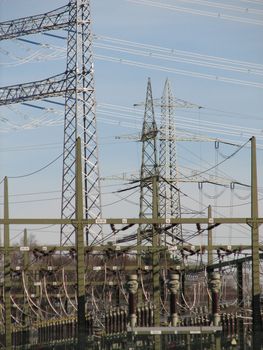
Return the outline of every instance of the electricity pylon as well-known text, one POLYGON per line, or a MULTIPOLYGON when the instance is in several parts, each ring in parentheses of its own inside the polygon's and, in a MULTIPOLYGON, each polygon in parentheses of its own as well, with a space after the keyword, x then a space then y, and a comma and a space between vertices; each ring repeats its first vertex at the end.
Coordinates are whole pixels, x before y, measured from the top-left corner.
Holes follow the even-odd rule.
MULTIPOLYGON (((159 216, 159 192, 158 179, 159 175, 158 162, 158 148, 157 141, 158 131, 155 119, 153 101, 151 81, 148 77, 144 116, 141 138, 142 146, 142 152, 140 178, 140 208, 139 217, 142 219, 159 216)), ((141 248, 143 240, 151 241, 153 246, 157 246, 159 239, 157 230, 155 225, 140 225, 138 229, 137 238, 137 262, 139 271, 140 271, 142 260, 141 248)), ((156 305, 158 315, 154 317, 156 321, 159 314, 159 309, 158 307, 160 294, 159 293, 159 281, 158 258, 158 253, 153 253, 152 260, 152 265, 156 267, 153 271, 153 298, 156 305)), ((138 300, 139 304, 143 302, 142 289, 138 288, 138 300)), ((142 275, 140 279, 144 279, 142 275)))
MULTIPOLYGON (((83 168, 84 214, 86 218, 96 219, 101 216, 100 184, 98 158, 97 135, 95 108, 94 79, 94 70, 92 52, 92 39, 90 5, 90 0, 70 0, 69 4, 53 11, 38 15, 8 21, 0 23, 0 40, 6 40, 50 30, 63 29, 68 30, 67 51, 67 66, 66 71, 43 80, 3 87, 0 88, 0 105, 5 105, 50 97, 65 96, 64 150, 63 155, 63 173, 61 218, 73 218, 75 214, 75 185, 76 181, 75 166, 75 142, 77 138, 81 138, 83 162, 83 168)), ((74 229, 68 225, 62 225, 60 237, 61 246, 71 244, 74 240, 74 229)), ((95 224, 86 228, 87 242, 89 234, 94 240, 102 234, 101 225, 95 224)))
MULTIPOLYGON (((148 78, 145 105, 144 116, 141 136, 140 140, 142 143, 142 153, 140 175, 140 207, 139 218, 147 218, 152 217, 153 209, 153 194, 152 181, 153 177, 157 175, 158 171, 157 148, 157 134, 158 134, 156 121, 155 121, 153 101, 151 82, 150 78, 148 78)), ((140 225, 138 229, 137 240, 138 247, 140 247, 144 238, 150 237, 151 235, 152 225, 140 225)), ((141 266, 141 253, 140 248, 138 248, 137 261, 139 270, 141 266)), ((139 287, 138 294, 138 299, 139 303, 142 302, 142 292, 139 287)))
MULTIPOLYGON (((157 125, 155 120, 153 103, 151 82, 150 78, 148 79, 146 96, 144 117, 141 137, 142 147, 141 172, 140 170, 140 209, 139 218, 147 218, 152 217, 153 207, 152 199, 153 195, 152 182, 153 177, 158 176, 159 170, 158 172, 157 143, 157 136, 158 132, 157 125)), ((145 226, 141 228, 141 235, 147 235, 149 227, 145 226)))
MULTIPOLYGON (((98 158, 97 135, 95 108, 94 81, 94 69, 92 51, 92 38, 91 25, 90 4, 90 0, 77 0, 71 2, 69 6, 69 22, 67 46, 67 59, 66 82, 65 107, 64 140, 63 175, 62 196, 62 207, 61 214, 62 218, 72 218, 75 214, 75 210, 74 206, 75 200, 75 143, 76 139, 80 136, 82 141, 82 155, 84 159, 84 165, 83 169, 84 175, 84 210, 86 218, 99 218, 101 214, 100 184, 98 158), (69 78, 74 73, 74 79, 69 78)), ((64 224, 61 228, 61 236, 60 241, 61 245, 71 243, 73 235, 72 228, 64 224)), ((90 234, 94 240, 101 235, 101 226, 97 225, 87 227, 86 236, 87 243, 90 234)))
MULTIPOLYGON (((175 111, 175 103, 169 80, 167 78, 165 84, 161 101, 161 117, 159 137, 160 141, 159 161, 160 177, 160 193, 159 197, 160 205, 160 213, 161 217, 171 218, 172 217, 181 218, 180 192, 178 186, 177 158, 176 145, 175 111)), ((166 236, 170 234, 173 243, 174 237, 178 237, 182 238, 182 225, 174 226, 165 232, 164 236, 165 243, 169 243, 166 241, 172 241, 166 236)))
MULTIPOLYGON (((159 171, 158 162, 157 139, 158 131, 155 119, 151 83, 150 77, 148 78, 143 125, 141 138, 142 146, 142 152, 140 186, 140 209, 139 218, 147 218, 154 217, 156 220, 159 216, 159 171)), ((152 292, 154 308, 154 325, 159 327, 160 323, 160 255, 158 247, 159 245, 159 234, 158 225, 140 225, 138 230, 137 249, 137 260, 139 271, 141 266, 141 252, 140 248, 142 244, 143 239, 146 239, 152 243, 152 252, 151 256, 152 266, 152 292)), ((154 350, 160 350, 161 346, 159 336, 155 336, 154 341, 154 350)), ((139 287, 138 294, 138 300, 140 304, 142 301, 142 292, 139 287)))

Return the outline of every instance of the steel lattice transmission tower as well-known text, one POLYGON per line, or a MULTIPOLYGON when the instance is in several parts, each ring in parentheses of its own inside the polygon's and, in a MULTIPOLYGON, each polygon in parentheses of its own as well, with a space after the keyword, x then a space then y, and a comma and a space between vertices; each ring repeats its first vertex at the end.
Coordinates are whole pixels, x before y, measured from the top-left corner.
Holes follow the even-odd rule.
MULTIPOLYGON (((90 0, 71 0, 68 4, 55 10, 42 14, 21 18, 0 23, 0 41, 38 33, 51 30, 64 29, 68 31, 67 50, 67 71, 39 81, 2 87, 0 89, 0 105, 5 105, 43 99, 49 97, 65 96, 64 146, 63 169, 62 202, 61 218, 75 218, 75 187, 76 183, 75 162, 75 141, 79 136, 82 142, 83 168, 84 205, 85 217, 95 219, 101 217, 101 205, 96 124, 94 84, 94 72, 92 50, 92 39, 90 5, 90 0)), ((60 245, 72 244, 75 238, 74 231, 70 226, 61 226, 60 245)), ((86 237, 91 235, 94 240, 102 234, 101 226, 97 224, 87 227, 86 237)))
MULTIPOLYGON (((159 177, 158 154, 157 141, 158 143, 158 128, 155 120, 153 99, 152 94, 151 80, 148 77, 144 116, 141 140, 142 144, 142 152, 140 184, 140 209, 139 218, 153 218, 157 219, 159 216, 159 177)), ((160 241, 159 230, 158 225, 149 225, 140 225, 138 229, 137 241, 138 245, 137 250, 137 264, 139 272, 141 271, 141 251, 139 247, 141 247, 143 239, 150 241, 152 248, 152 253, 147 255, 147 259, 151 258, 152 272, 152 300, 155 308, 153 314, 154 326, 160 326, 160 293, 161 289, 160 284, 160 254, 158 248, 160 241)), ((138 289, 138 301, 139 305, 143 305, 143 298, 142 294, 143 284, 143 276, 141 275, 141 285, 138 289)), ((160 344, 161 338, 157 336, 154 339, 154 349, 161 349, 160 344)))
MULTIPOLYGON (((142 146, 142 155, 140 177, 140 209, 139 218, 152 218, 152 191, 152 178, 158 176, 158 167, 157 136, 158 132, 157 125, 155 120, 154 111, 152 92, 151 81, 149 77, 148 79, 146 96, 144 118, 141 138, 142 146)), ((141 226, 141 233, 146 230, 146 227, 142 228, 141 226)))
MULTIPOLYGON (((84 181, 84 209, 86 218, 99 218, 101 215, 101 203, 97 138, 96 116, 95 111, 94 76, 94 70, 92 50, 92 39, 90 5, 90 0, 72 0, 69 5, 69 21, 67 47, 67 59, 66 82, 65 105, 64 142, 63 177, 62 194, 62 207, 61 214, 62 218, 72 218, 75 214, 75 183, 76 179, 75 168, 75 141, 79 135, 82 141, 82 146, 84 181)), ((73 232, 71 227, 65 225, 61 227, 61 236, 60 241, 61 245, 71 244, 74 237, 73 232)), ((86 237, 87 242, 90 234, 94 240, 102 234, 102 229, 100 225, 92 225, 87 228, 86 237)))
MULTIPOLYGON (((153 187, 156 183, 156 179, 158 175, 158 163, 157 138, 158 132, 157 125, 155 120, 151 81, 149 77, 148 79, 145 106, 143 125, 140 141, 142 142, 142 152, 140 176, 140 207, 139 218, 153 218, 153 187)), ((153 229, 152 225, 139 225, 137 233, 137 244, 139 248, 142 244, 144 238, 153 242, 153 229)), ((137 265, 140 272, 142 262, 142 251, 137 247, 137 265)), ((138 301, 139 305, 143 303, 143 296, 141 286, 138 287, 138 301)), ((157 203, 157 212, 159 207, 157 203)), ((159 193, 156 188, 156 193, 159 193)))
MULTIPOLYGON (((160 204, 160 213, 161 217, 172 218, 180 218, 181 216, 180 193, 178 189, 177 172, 177 163, 176 140, 175 115, 175 103, 169 80, 167 78, 165 84, 161 101, 161 119, 159 131, 160 146, 159 157, 160 185, 159 183, 160 194, 159 198, 160 204)), ((165 235, 170 233, 173 242, 173 237, 182 237, 182 226, 178 225, 169 229, 165 235)), ((165 243, 168 238, 165 237, 165 243)))

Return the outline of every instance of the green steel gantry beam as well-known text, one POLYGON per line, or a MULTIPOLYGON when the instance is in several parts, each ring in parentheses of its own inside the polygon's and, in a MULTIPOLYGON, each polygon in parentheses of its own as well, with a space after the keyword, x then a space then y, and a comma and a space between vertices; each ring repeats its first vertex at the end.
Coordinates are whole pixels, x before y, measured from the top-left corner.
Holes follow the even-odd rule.
MULTIPOLYGON (((10 236, 9 238, 10 225, 27 225, 52 224, 56 225, 67 224, 71 224, 76 230, 77 234, 76 239, 77 263, 78 289, 78 300, 79 306, 78 319, 79 323, 78 334, 78 345, 80 349, 85 342, 85 334, 82 327, 85 317, 85 303, 84 258, 85 250, 94 250, 102 251, 113 248, 113 251, 125 249, 136 250, 136 247, 127 247, 107 245, 100 247, 84 247, 84 242, 83 237, 84 229, 87 225, 96 224, 102 225, 111 224, 127 225, 132 224, 149 224, 155 226, 166 224, 208 224, 211 230, 211 225, 222 224, 248 224, 251 228, 251 246, 243 246, 246 249, 252 249, 252 286, 253 332, 253 350, 260 350, 261 343, 262 331, 260 309, 259 260, 259 245, 259 227, 263 222, 263 218, 258 216, 257 180, 256 161, 256 149, 255 138, 251 138, 251 190, 252 199, 251 210, 251 217, 219 218, 214 218, 209 214, 207 218, 161 218, 154 214, 152 218, 113 218, 83 219, 83 212, 82 191, 81 170, 81 159, 78 155, 76 169, 78 175, 78 179, 76 189, 76 203, 78 210, 74 219, 58 219, 54 218, 28 219, 23 219, 9 218, 8 197, 8 183, 6 177, 4 184, 4 218, 0 220, 0 224, 4 225, 4 246, 2 250, 4 253, 4 279, 5 301, 6 312, 5 329, 5 337, 6 349, 11 350, 11 316, 10 293, 11 284, 10 275, 10 252, 14 250, 10 245, 10 236)), ((148 251, 156 252, 156 249, 160 251, 163 247, 159 246, 158 242, 154 242, 153 247, 145 247, 148 251)), ((56 247, 57 250, 67 250, 72 249, 72 247, 56 247)), ((214 246, 209 242, 208 247, 210 251, 219 246, 214 246)), ((236 245, 237 250, 242 246, 236 245)), ((79 145, 77 145, 77 152, 79 152, 79 145)), ((225 246, 227 250, 230 247, 225 246)), ((156 262, 154 258, 154 267, 156 262)), ((153 285, 157 284, 156 280, 153 285)), ((218 266, 222 266, 223 262, 218 266)), ((229 264, 229 262, 224 263, 229 264)))
POLYGON ((74 227, 80 224, 84 226, 95 224, 117 224, 121 225, 124 224, 152 224, 150 225, 156 224, 160 225, 169 224, 207 224, 211 223, 216 224, 245 224, 249 225, 256 224, 260 225, 263 224, 263 217, 254 218, 248 217, 243 217, 223 218, 215 217, 210 219, 206 218, 171 218, 167 219, 163 218, 145 218, 141 219, 137 218, 113 218, 87 219, 78 220, 74 219, 68 219, 46 218, 8 218, 0 219, 0 224, 5 225, 37 225, 50 224, 54 225, 69 224, 73 225, 74 227))
MULTIPOLYGON (((37 245, 39 246, 34 245, 32 246, 11 246, 7 249, 11 252, 24 251, 32 252, 36 249, 44 253, 52 252, 52 253, 64 251, 66 252, 74 250, 76 246, 64 246, 62 247, 54 245, 37 245)), ((97 251, 98 252, 110 252, 108 251, 124 253, 130 251, 136 251, 137 246, 131 246, 115 244, 107 245, 83 247, 85 252, 85 253, 97 251)), ((230 252, 235 252, 247 250, 251 250, 251 245, 247 245, 233 244, 231 245, 217 244, 210 246, 210 249, 215 250, 219 250, 221 249, 230 252)), ((204 253, 208 251, 209 247, 208 245, 186 244, 181 245, 177 245, 173 246, 173 248, 183 249, 195 251, 200 253, 204 253)), ((142 251, 149 251, 153 250, 152 246, 139 246, 142 251)), ((158 250, 167 250, 168 248, 164 246, 157 245, 158 250)), ((259 247, 259 251, 263 251, 263 246, 262 243, 259 247)), ((0 247, 0 251, 4 252, 4 247, 0 247)), ((214 264, 211 265, 214 266, 214 264)))

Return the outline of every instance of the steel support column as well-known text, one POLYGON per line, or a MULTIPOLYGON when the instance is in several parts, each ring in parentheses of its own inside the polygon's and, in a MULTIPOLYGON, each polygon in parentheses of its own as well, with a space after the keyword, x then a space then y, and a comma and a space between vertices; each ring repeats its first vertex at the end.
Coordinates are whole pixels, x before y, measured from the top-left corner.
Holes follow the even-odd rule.
POLYGON ((76 235, 75 242, 76 240, 77 262, 77 298, 78 304, 77 309, 78 333, 78 350, 83 350, 86 345, 85 337, 86 339, 85 328, 85 279, 84 242, 84 231, 83 226, 81 222, 83 218, 84 209, 83 204, 83 197, 82 176, 81 153, 81 140, 82 139, 78 138, 76 144, 76 218, 77 222, 76 231, 76 235))
POLYGON ((237 266, 237 289, 238 305, 241 311, 241 318, 238 319, 238 334, 239 346, 240 350, 244 350, 245 342, 245 340, 244 335, 245 337, 244 330, 244 321, 242 317, 244 314, 243 310, 244 306, 243 284, 243 265, 242 263, 238 263, 237 266))
MULTIPOLYGON (((4 227, 4 293, 5 315, 5 346, 6 350, 11 350, 12 346, 12 340, 11 319, 11 302, 10 298, 11 288, 11 275, 10 244, 10 231, 9 224, 5 224, 4 227)), ((4 179, 4 219, 9 220, 9 212, 8 189, 8 180, 6 176, 4 179)))
MULTIPOLYGON (((160 289, 160 253, 158 247, 160 239, 158 231, 158 226, 153 224, 153 233, 152 242, 153 250, 152 257, 152 261, 153 287, 153 294, 154 316, 154 326, 160 326, 160 296, 161 298, 160 289)), ((154 176, 152 179, 153 195, 152 202, 153 200, 153 218, 158 218, 159 214, 158 185, 158 177, 154 176)), ((161 350, 161 338, 159 334, 154 337, 154 350, 161 350)))
MULTIPOLYGON (((211 228, 212 224, 208 223, 208 229, 207 244, 208 262, 207 260, 208 270, 208 274, 210 275, 211 273, 210 269, 209 268, 213 263, 213 247, 212 249, 213 244, 213 240, 212 235, 213 233, 211 228)), ((208 207, 208 220, 211 220, 212 216, 212 208, 210 204, 208 207)), ((208 311, 210 314, 212 310, 211 309, 212 305, 209 294, 208 296, 208 311)), ((210 277, 210 276, 208 276, 208 280, 210 277)))
MULTIPOLYGON (((90 5, 90 0, 71 0, 69 6, 69 21, 67 47, 67 59, 66 82, 65 107, 64 138, 63 176, 62 185, 62 205, 61 214, 62 218, 73 218, 75 214, 75 184, 76 180, 75 165, 75 142, 77 137, 81 137, 82 142, 81 146, 83 161, 83 186, 84 210, 85 218, 91 218, 98 219, 101 215, 101 202, 99 170, 95 103, 94 68, 92 50, 92 39, 90 5)), ((101 225, 96 224, 85 226, 86 236, 86 242, 101 239, 102 231, 101 225)), ((62 225, 61 230, 61 245, 68 245, 72 243, 74 238, 74 229, 69 225, 62 225)))
MULTIPOLYGON (((29 306, 28 301, 26 297, 26 292, 24 296, 23 319, 23 328, 24 326, 23 333, 23 349, 27 349, 27 343, 29 340, 28 333, 29 335, 29 306)), ((23 242, 25 249, 23 253, 23 261, 24 275, 26 288, 28 288, 28 269, 27 271, 29 264, 29 250, 27 250, 28 244, 28 236, 27 231, 28 230, 24 229, 24 237, 23 242)))
POLYGON ((262 323, 260 307, 260 276, 259 249, 259 225, 257 221, 258 217, 258 198, 257 175, 256 145, 256 140, 254 136, 251 139, 251 214, 252 222, 251 226, 252 242, 252 319, 252 327, 253 331, 252 338, 253 350, 257 350, 261 349, 262 341, 262 323))

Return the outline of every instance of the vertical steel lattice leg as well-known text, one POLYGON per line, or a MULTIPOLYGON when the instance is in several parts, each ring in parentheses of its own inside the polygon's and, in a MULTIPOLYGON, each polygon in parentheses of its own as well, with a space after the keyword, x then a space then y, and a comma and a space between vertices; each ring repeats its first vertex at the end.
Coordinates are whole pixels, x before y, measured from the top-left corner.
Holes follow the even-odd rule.
MULTIPOLYGON (((160 213, 161 217, 172 218, 181 218, 180 193, 178 189, 177 172, 177 163, 176 140, 175 111, 175 103, 169 80, 167 79, 165 83, 163 94, 161 100, 161 120, 159 136, 160 140, 159 169, 160 167, 160 213)), ((165 244, 167 240, 171 241, 170 235, 172 236, 172 242, 176 236, 182 238, 182 225, 178 225, 170 228, 164 235, 165 244), (167 236, 168 232, 171 234, 167 236)))
MULTIPOLYGON (((89 0, 72 0, 69 6, 69 22, 67 48, 67 72, 65 102, 64 143, 63 173, 62 196, 62 205, 61 214, 62 218, 73 218, 76 212, 75 203, 75 184, 76 180, 75 165, 75 143, 78 136, 82 141, 82 146, 83 168, 84 214, 86 218, 99 218, 101 215, 101 203, 99 170, 98 157, 97 134, 95 107, 94 78, 94 71, 92 51, 92 40, 90 6, 89 0)), ((74 244, 74 229, 68 225, 63 225, 61 229, 60 243, 63 245, 74 244)), ((86 230, 86 236, 87 244, 89 239, 94 240, 101 238, 102 233, 102 229, 100 225, 90 225, 86 230)))

